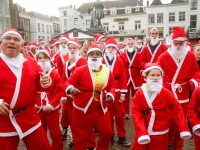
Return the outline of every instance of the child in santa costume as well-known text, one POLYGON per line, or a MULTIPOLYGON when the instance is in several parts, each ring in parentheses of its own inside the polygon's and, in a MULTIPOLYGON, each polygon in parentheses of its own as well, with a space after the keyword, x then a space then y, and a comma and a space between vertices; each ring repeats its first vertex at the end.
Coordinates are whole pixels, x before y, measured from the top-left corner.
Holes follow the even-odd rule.
POLYGON ((37 108, 37 110, 42 122, 42 124, 46 132, 48 127, 50 134, 52 140, 52 144, 53 150, 63 150, 63 144, 61 138, 61 131, 59 125, 59 113, 60 103, 60 99, 62 95, 62 86, 61 79, 57 71, 54 69, 52 67, 50 59, 51 59, 50 54, 45 50, 41 50, 37 53, 36 58, 44 73, 49 75, 51 78, 51 86, 47 89, 44 88, 39 91, 37 95, 37 99, 35 107, 37 108))
POLYGON ((145 69, 142 74, 146 77, 147 83, 143 84, 141 88, 137 91, 133 99, 132 104, 132 114, 136 133, 134 143, 132 150, 168 150, 168 136, 169 126, 168 117, 169 111, 173 114, 177 124, 179 128, 180 134, 179 134, 182 139, 188 139, 192 137, 188 129, 183 111, 179 103, 169 91, 162 86, 162 81, 163 71, 159 65, 155 63, 147 64, 145 69))
POLYGON ((64 88, 68 96, 74 96, 73 103, 72 118, 72 126, 71 126, 73 137, 74 146, 74 150, 86 150, 93 128, 97 129, 99 134, 99 138, 97 143, 96 150, 107 150, 108 148, 110 138, 111 134, 111 127, 109 115, 107 111, 107 104, 114 102, 115 90, 115 86, 113 77, 111 73, 108 68, 104 65, 102 65, 102 52, 96 44, 90 47, 88 54, 88 65, 81 66, 75 70, 68 80, 64 83, 64 88))

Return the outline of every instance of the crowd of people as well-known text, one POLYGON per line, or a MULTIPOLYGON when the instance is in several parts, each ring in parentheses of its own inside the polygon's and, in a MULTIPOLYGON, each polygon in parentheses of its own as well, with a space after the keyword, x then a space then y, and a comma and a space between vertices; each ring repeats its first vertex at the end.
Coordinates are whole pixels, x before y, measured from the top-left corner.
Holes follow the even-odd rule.
POLYGON ((72 134, 72 140, 67 147, 77 150, 107 150, 109 146, 113 144, 114 140, 114 136, 118 136, 118 142, 126 147, 132 146, 132 150, 182 150, 184 145, 183 141, 194 137, 195 149, 200 150, 200 69, 200 42, 193 47, 187 40, 185 32, 183 28, 176 26, 172 30, 171 44, 165 45, 163 37, 159 37, 159 32, 157 28, 152 28, 149 33, 149 41, 145 42, 141 39, 128 38, 124 41, 117 42, 114 37, 106 37, 98 33, 94 34, 94 41, 85 40, 82 46, 77 38, 72 38, 67 34, 61 35, 59 39, 52 39, 50 43, 50 47, 46 46, 43 39, 39 39, 38 43, 34 42, 29 42, 25 47, 22 37, 18 31, 14 29, 6 29, 2 35, 0 42, 0 143, 0 149, 11 150, 16 150, 19 144, 19 140, 23 140, 28 150, 63 150, 63 141, 67 140, 67 135, 70 127, 72 134), (130 119, 132 115, 135 132, 134 139, 126 139, 125 119, 130 119), (49 132, 53 144, 49 143, 47 136, 47 128, 49 132), (116 123, 116 130, 113 128, 116 123), (62 112, 60 117, 59 112, 62 112))

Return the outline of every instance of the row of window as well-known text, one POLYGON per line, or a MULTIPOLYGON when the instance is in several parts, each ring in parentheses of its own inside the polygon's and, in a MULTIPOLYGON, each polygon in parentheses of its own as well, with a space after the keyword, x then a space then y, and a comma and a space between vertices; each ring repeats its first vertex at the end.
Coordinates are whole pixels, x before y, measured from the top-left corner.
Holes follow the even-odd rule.
POLYGON ((38 41, 41 37, 43 39, 45 43, 49 45, 51 38, 51 37, 46 36, 48 37, 38 35, 38 41))
POLYGON ((29 31, 29 21, 21 19, 20 20, 20 28, 22 28, 27 31, 29 31))
MULTIPOLYGON (((110 11, 111 16, 112 15, 116 15, 117 13, 117 8, 111 8, 110 11)), ((132 8, 130 7, 126 8, 125 9, 125 13, 128 13, 126 14, 131 13, 132 13, 132 8)), ((140 11, 140 7, 136 7, 135 10, 135 12, 139 12, 140 11)), ((107 12, 105 9, 104 14, 107 14, 107 12)))
MULTIPOLYGON (((67 27, 68 25, 68 19, 64 19, 64 27, 67 27)), ((78 25, 78 18, 74 18, 74 25, 78 25)), ((86 20, 86 25, 90 25, 90 20, 86 20)), ((83 22, 83 24, 84 24, 84 23, 83 22)))
POLYGON ((43 24, 38 23, 37 26, 38 32, 46 33, 48 33, 53 34, 52 30, 52 26, 50 25, 46 25, 46 32, 45 31, 45 25, 43 24))

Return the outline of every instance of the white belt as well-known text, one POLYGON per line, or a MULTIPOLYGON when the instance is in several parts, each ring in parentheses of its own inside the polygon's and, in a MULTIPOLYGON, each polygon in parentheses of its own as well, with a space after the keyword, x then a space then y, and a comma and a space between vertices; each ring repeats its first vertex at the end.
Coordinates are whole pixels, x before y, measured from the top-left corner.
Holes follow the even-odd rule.
MULTIPOLYGON (((183 85, 187 83, 186 81, 185 83, 179 84, 180 83, 173 84, 173 90, 172 88, 173 92, 176 92, 177 88, 179 93, 182 92, 182 86, 180 85, 183 85)), ((173 83, 165 82, 168 84, 172 84, 173 83)))

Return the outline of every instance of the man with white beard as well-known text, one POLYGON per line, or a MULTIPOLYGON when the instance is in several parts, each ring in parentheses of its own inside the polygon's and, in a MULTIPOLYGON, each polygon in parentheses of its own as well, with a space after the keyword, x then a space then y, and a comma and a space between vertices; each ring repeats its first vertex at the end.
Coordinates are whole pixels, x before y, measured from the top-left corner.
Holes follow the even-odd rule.
POLYGON ((114 103, 110 104, 109 107, 109 112, 112 128, 112 135, 110 140, 110 144, 112 144, 114 141, 114 134, 115 136, 114 127, 114 122, 113 117, 115 116, 116 125, 119 139, 118 142, 122 143, 123 145, 127 147, 131 145, 131 144, 126 138, 126 133, 124 125, 125 124, 124 117, 124 110, 123 103, 125 99, 125 95, 127 91, 126 78, 124 69, 124 65, 122 61, 117 55, 117 51, 118 47, 117 48, 117 43, 113 37, 109 37, 106 39, 105 46, 105 53, 104 57, 103 62, 111 71, 114 77, 116 87, 115 94, 115 99, 114 103))
MULTIPOLYGON (((182 107, 185 115, 186 116, 189 99, 189 92, 190 90, 194 90, 199 84, 198 71, 199 71, 194 54, 186 49, 186 40, 187 40, 185 32, 183 28, 177 26, 173 28, 172 41, 172 45, 170 49, 169 49, 158 58, 159 63, 163 69, 164 73, 163 79, 164 87, 166 88, 173 93, 176 99, 178 100, 182 107)), ((175 124, 175 119, 174 121, 173 116, 171 116, 170 121, 171 126, 169 130, 169 143, 170 147, 168 148, 175 148, 172 150, 182 150, 183 145, 183 141, 178 133, 178 128, 175 124)))
POLYGON ((126 81, 128 89, 127 89, 128 91, 125 96, 125 100, 123 103, 124 108, 125 110, 125 114, 124 118, 126 119, 130 119, 129 118, 130 109, 129 111, 130 98, 130 93, 131 91, 133 97, 134 95, 137 90, 141 85, 141 79, 140 81, 141 76, 140 71, 140 66, 139 62, 140 58, 140 53, 137 51, 135 46, 134 45, 134 41, 132 38, 128 38, 127 40, 126 47, 127 50, 123 53, 120 56, 121 59, 124 65, 125 73, 126 77, 126 81))
POLYGON ((152 63, 156 62, 159 56, 169 48, 164 44, 162 44, 159 40, 159 32, 157 28, 152 28, 150 31, 149 35, 150 39, 150 42, 145 46, 144 47, 141 52, 141 56, 140 61, 141 68, 142 70, 144 69, 146 64, 148 63, 152 63))
POLYGON ((136 45, 135 46, 138 52, 141 52, 143 48, 142 41, 141 39, 137 39, 136 41, 136 45))

